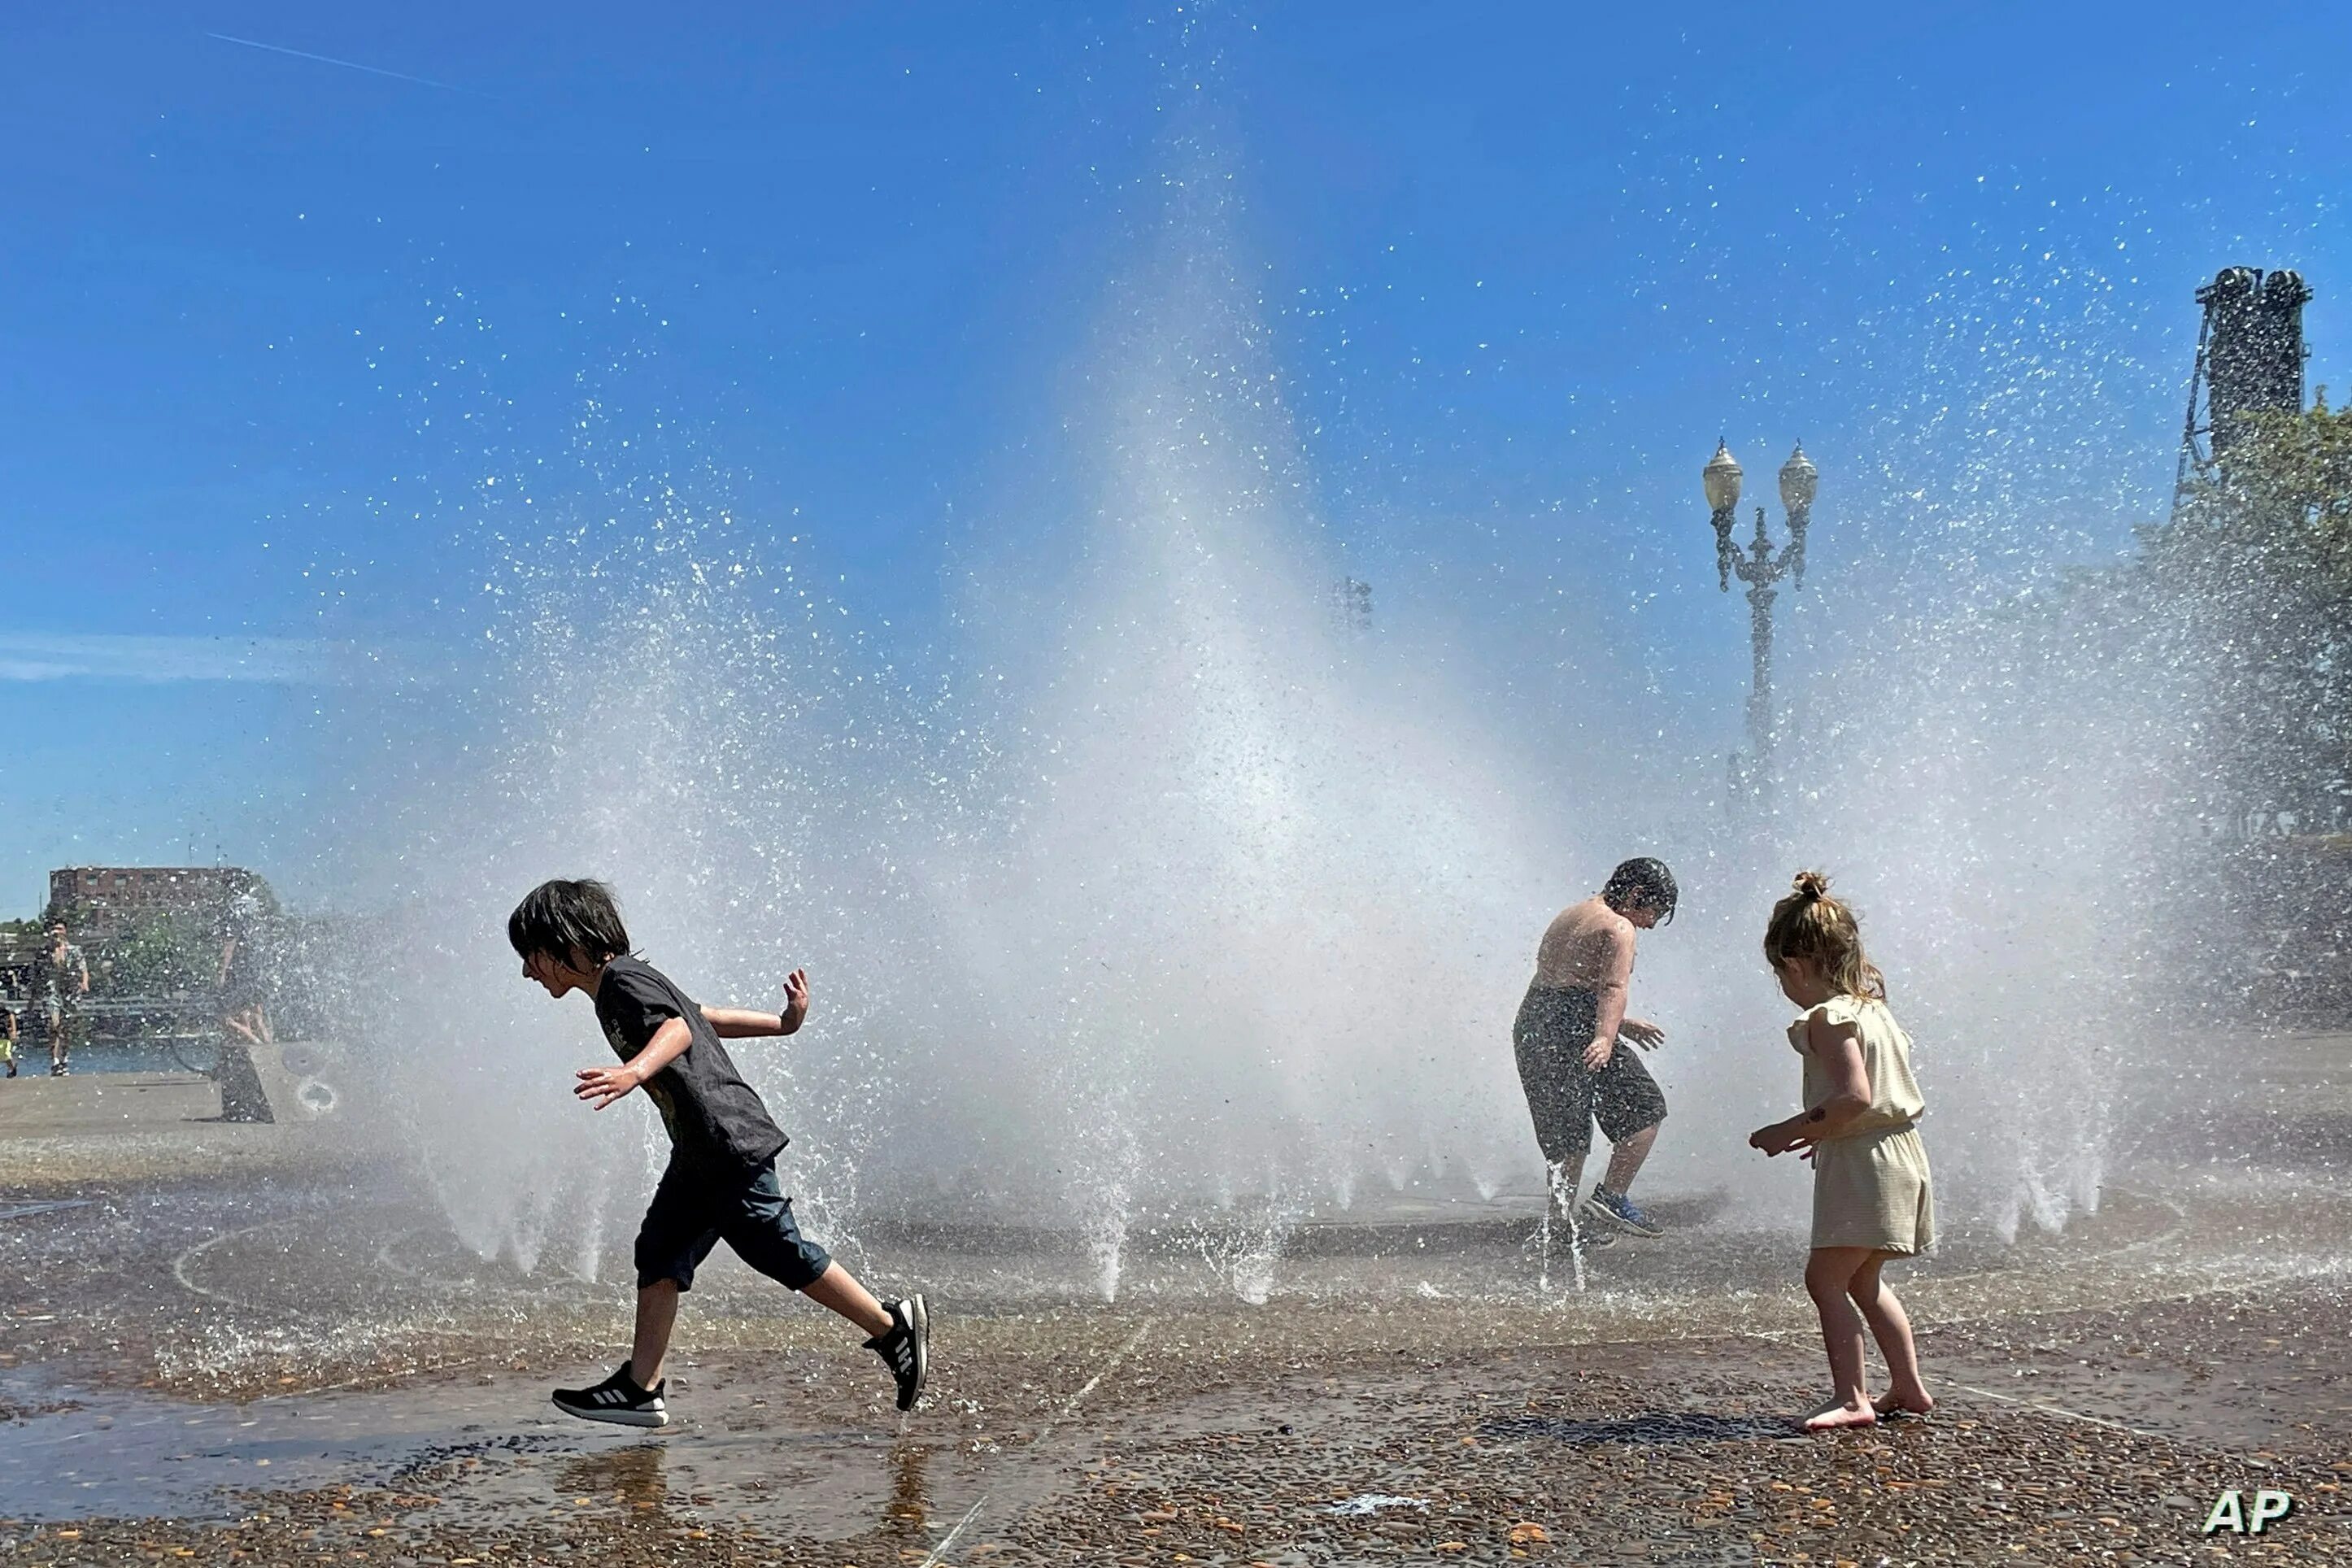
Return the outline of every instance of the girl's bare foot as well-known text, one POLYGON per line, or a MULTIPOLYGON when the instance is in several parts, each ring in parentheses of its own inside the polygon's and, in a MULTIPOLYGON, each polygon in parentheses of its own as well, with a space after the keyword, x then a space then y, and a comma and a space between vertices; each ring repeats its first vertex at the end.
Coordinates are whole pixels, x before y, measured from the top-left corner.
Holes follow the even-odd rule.
POLYGON ((1909 1415, 1924 1416, 1935 1409, 1935 1400, 1922 1389, 1913 1391, 1890 1391, 1874 1401, 1873 1408, 1879 1416, 1909 1415))
POLYGON ((1834 1401, 1817 1409, 1803 1419, 1802 1429, 1808 1432, 1820 1432, 1847 1427, 1868 1426, 1877 1424, 1878 1413, 1866 1399, 1856 1403, 1834 1401))

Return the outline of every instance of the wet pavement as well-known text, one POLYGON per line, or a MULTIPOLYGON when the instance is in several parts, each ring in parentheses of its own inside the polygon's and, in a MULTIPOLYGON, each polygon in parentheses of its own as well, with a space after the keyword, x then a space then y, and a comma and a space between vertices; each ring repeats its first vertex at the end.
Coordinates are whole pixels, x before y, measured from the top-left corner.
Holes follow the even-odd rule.
MULTIPOLYGON (((870 1240, 895 1279, 921 1279, 939 1316, 932 1398, 911 1417, 890 1410, 881 1369, 818 1310, 720 1261, 690 1297, 671 1372, 676 1426, 656 1436, 570 1422, 545 1404, 549 1385, 601 1375, 626 1338, 621 1260, 600 1260, 600 1284, 483 1261, 358 1151, 241 1127, 56 1132, 0 1142, 15 1178, 1 1193, 0 1444, 0 1554, 19 1562, 918 1563, 2352 1562, 2352 1182, 2335 1173, 2343 1130, 2331 1120, 2242 1149, 2120 1162, 2098 1212, 2055 1238, 1965 1235, 1900 1279, 1942 1406, 1933 1416, 1832 1437, 1795 1436, 1788 1418, 1819 1398, 1822 1362, 1797 1279, 1801 1237, 1738 1228, 1707 1199, 1666 1205, 1675 1234, 1598 1254, 1580 1293, 1561 1257, 1538 1246, 1528 1197, 1372 1208, 1342 1223, 1138 1237, 1112 1303, 1078 1240, 953 1225, 870 1240), (2201 1531, 2222 1490, 2288 1492, 2294 1510, 2257 1536, 2201 1531)), ((2331 1108, 2339 1049, 2305 1044, 2272 1053, 2305 1122, 2331 1108)))

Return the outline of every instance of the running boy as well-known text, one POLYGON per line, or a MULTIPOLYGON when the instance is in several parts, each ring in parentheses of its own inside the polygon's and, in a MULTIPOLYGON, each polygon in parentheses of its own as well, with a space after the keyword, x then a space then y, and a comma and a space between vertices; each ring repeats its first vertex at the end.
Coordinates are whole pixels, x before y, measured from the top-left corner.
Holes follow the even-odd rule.
POLYGON ((894 1375, 898 1410, 912 1410, 927 1379, 928 1322, 922 1295, 881 1303, 816 1244, 802 1236, 776 1176, 774 1159, 788 1142, 719 1040, 793 1034, 805 1018, 810 997, 804 971, 789 975, 782 1014, 698 1006, 670 980, 635 956, 609 888, 595 880, 550 880, 530 892, 509 916, 508 931, 527 976, 558 998, 575 989, 586 993, 620 1066, 579 1070, 574 1094, 599 1111, 642 1086, 659 1110, 674 1150, 635 1239, 637 1301, 633 1353, 608 1379, 592 1387, 554 1391, 557 1407, 585 1419, 650 1427, 668 1423, 662 1368, 681 1292, 690 1289, 697 1267, 722 1238, 751 1267, 858 1325, 894 1375))

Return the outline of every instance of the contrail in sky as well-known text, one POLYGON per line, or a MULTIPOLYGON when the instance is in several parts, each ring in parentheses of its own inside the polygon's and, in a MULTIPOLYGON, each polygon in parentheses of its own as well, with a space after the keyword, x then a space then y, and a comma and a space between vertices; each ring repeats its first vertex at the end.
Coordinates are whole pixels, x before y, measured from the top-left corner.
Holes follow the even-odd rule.
POLYGON ((245 635, 226 636, 88 634, 0 631, 0 683, 89 680, 148 684, 218 681, 312 688, 402 684, 415 678, 409 650, 306 638, 245 635))
POLYGON ((205 37, 235 45, 348 68, 394 79, 472 96, 486 96, 463 87, 354 62, 262 42, 215 33, 206 33, 205 37))

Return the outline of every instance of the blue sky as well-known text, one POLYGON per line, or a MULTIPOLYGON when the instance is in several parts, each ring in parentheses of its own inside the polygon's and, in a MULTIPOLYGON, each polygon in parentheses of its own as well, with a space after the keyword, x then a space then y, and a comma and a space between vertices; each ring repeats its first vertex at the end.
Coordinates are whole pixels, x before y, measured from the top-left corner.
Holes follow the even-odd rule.
POLYGON ((30 912, 52 864, 225 858, 278 874, 323 785, 308 714, 361 693, 331 643, 426 644, 478 563, 463 544, 467 441, 514 454, 558 438, 583 384, 615 374, 687 428, 757 525, 802 534, 854 617, 916 647, 936 638, 961 530, 1020 526, 1006 510, 1166 160, 1171 125, 1202 127, 1242 200, 1243 233, 1328 523, 1376 577, 1401 563, 1544 573, 1567 553, 1605 563, 1644 661, 1695 725, 1736 728, 1745 616, 1716 597, 1696 472, 1723 432, 1760 481, 1801 435, 1825 472, 1816 559, 1888 549, 1984 515, 2065 553, 2116 550, 2168 494, 2200 282, 2224 263, 2298 266, 2315 284, 2313 380, 2347 380, 2352 267, 2342 214, 2352 119, 2336 71, 2352 24, 2326 8, 2040 5, 1612 7, 1559 5, 1002 4, 699 7, 677 20, 624 6, 422 4, 361 9, 278 4, 14 7, 0 21, 0 133, 16 149, 0 237, 0 497, 13 590, 0 630, 0 913, 30 912), (510 409, 494 437, 452 436, 453 419, 510 409))

